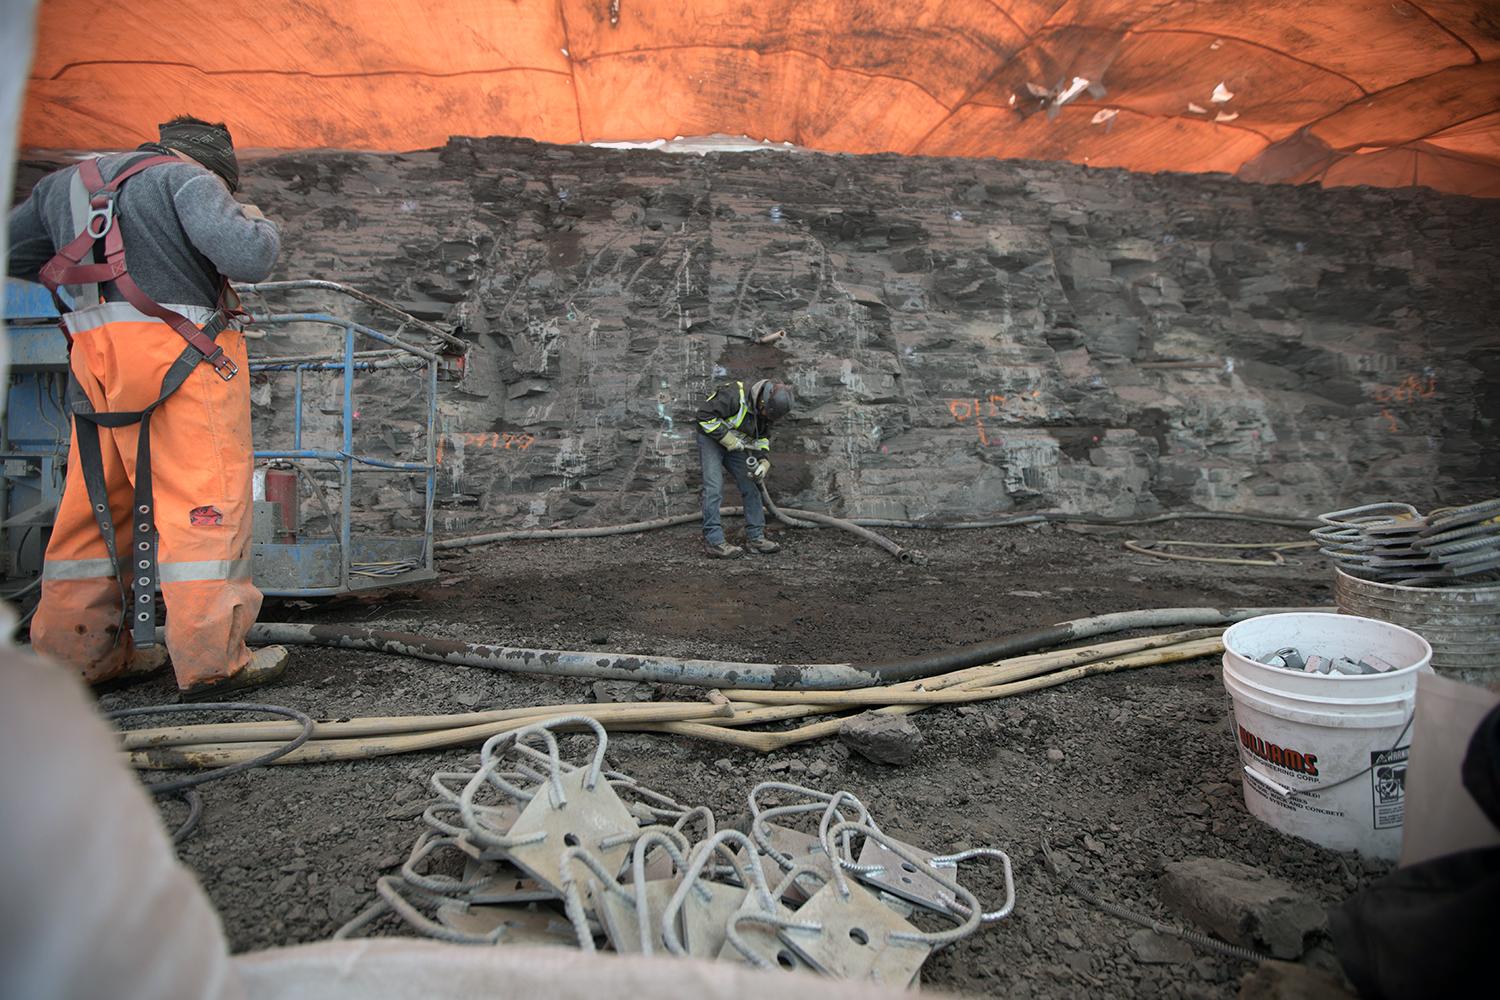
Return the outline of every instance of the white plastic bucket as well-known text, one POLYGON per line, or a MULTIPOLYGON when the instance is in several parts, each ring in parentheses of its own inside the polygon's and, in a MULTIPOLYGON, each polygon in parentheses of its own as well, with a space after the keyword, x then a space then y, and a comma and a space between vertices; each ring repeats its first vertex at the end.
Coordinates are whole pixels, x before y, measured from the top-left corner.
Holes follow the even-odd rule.
POLYGON ((1259 616, 1233 625, 1224 632, 1223 680, 1233 702, 1246 806, 1251 814, 1279 830, 1327 847, 1395 860, 1400 854, 1405 795, 1404 783, 1418 671, 1428 669, 1432 648, 1420 635, 1399 626, 1358 616, 1308 612, 1259 616), (1258 662, 1289 646, 1304 654, 1357 660, 1374 654, 1397 669, 1374 675, 1305 674, 1258 662))

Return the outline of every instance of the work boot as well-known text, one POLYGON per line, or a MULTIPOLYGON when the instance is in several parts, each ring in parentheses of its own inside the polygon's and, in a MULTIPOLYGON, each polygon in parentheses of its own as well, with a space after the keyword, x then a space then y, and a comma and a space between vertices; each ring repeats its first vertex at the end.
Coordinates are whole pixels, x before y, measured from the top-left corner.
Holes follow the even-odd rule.
POLYGON ((754 538, 747 540, 745 547, 751 552, 761 554, 769 554, 781 551, 782 545, 764 537, 754 538))
POLYGON ((145 649, 132 649, 124 669, 119 673, 107 679, 90 684, 96 695, 115 692, 159 675, 169 666, 169 653, 165 646, 160 645, 145 649))
POLYGON ((742 555, 744 551, 741 547, 725 542, 714 544, 705 542, 705 551, 709 558, 736 558, 742 555))
POLYGON ((279 644, 254 650, 250 662, 238 672, 226 678, 194 684, 179 691, 179 702, 198 702, 232 700, 225 697, 264 685, 279 678, 285 671, 289 657, 287 649, 279 644))

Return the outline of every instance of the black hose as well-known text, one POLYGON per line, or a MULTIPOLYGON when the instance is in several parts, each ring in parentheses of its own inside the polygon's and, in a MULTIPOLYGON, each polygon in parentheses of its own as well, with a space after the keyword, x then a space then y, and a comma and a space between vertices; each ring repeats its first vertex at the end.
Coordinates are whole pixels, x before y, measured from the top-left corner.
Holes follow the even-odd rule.
POLYGON ((1246 618, 1290 609, 1253 609, 1169 608, 1115 613, 1067 621, 992 640, 919 656, 881 661, 868 665, 866 669, 895 681, 931 676, 1096 636, 1130 629, 1173 628, 1229 624, 1246 618))
POLYGON ((680 684, 699 687, 821 691, 877 686, 929 676, 1095 636, 1132 629, 1225 625, 1259 615, 1306 609, 1277 608, 1255 609, 1172 608, 1115 613, 1068 621, 999 639, 932 654, 867 663, 781 664, 685 659, 649 655, 536 649, 474 643, 408 633, 360 628, 340 624, 258 623, 251 629, 248 640, 255 644, 312 645, 367 650, 512 673, 680 684))
MULTIPOLYGON (((202 702, 202 703, 158 705, 121 709, 105 713, 105 718, 111 721, 152 715, 210 711, 248 712, 277 715, 293 720, 303 726, 300 734, 286 743, 251 759, 181 778, 162 782, 143 783, 155 796, 183 790, 269 764, 299 748, 311 738, 315 724, 312 718, 297 710, 268 704, 237 702, 202 702)), ((196 823, 196 817, 190 814, 190 823, 196 823)))
POLYGON ((39 575, 37 578, 20 589, 12 593, 0 595, 0 601, 12 602, 20 598, 25 596, 40 587, 42 583, 42 579, 39 575))
POLYGON ((188 805, 188 816, 172 835, 171 839, 173 846, 178 846, 193 832, 202 816, 203 802, 201 794, 195 788, 188 788, 180 791, 177 796, 188 805))

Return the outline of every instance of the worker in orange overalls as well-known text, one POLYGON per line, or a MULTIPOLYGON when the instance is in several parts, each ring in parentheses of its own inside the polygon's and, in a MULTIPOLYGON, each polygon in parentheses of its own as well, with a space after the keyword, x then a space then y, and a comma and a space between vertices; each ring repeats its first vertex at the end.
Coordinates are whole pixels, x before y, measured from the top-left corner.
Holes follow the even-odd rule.
POLYGON ((278 645, 252 652, 244 642, 263 601, 250 576, 252 465, 249 372, 229 280, 264 281, 281 250, 278 229, 253 206, 233 200, 240 179, 231 136, 226 126, 182 116, 159 127, 159 140, 135 151, 89 159, 44 177, 11 216, 8 273, 51 287, 71 346, 68 409, 74 420, 67 480, 46 554, 41 599, 30 630, 34 648, 97 683, 152 673, 166 661, 155 640, 157 587, 166 605, 166 645, 183 700, 210 700, 275 679, 285 668, 287 651, 278 645), (71 310, 57 293, 62 287, 72 295, 71 310))

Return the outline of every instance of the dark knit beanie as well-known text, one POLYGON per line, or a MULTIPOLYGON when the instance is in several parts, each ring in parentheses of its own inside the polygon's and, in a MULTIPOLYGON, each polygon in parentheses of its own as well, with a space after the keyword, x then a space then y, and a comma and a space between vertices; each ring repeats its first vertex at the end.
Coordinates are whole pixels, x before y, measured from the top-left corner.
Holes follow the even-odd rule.
POLYGON ((179 118, 159 125, 159 141, 155 145, 185 153, 224 179, 231 192, 237 191, 239 186, 239 171, 231 135, 224 123, 210 123, 188 118, 179 118))

